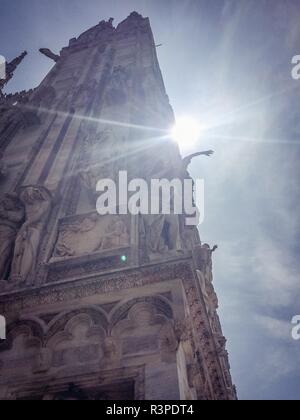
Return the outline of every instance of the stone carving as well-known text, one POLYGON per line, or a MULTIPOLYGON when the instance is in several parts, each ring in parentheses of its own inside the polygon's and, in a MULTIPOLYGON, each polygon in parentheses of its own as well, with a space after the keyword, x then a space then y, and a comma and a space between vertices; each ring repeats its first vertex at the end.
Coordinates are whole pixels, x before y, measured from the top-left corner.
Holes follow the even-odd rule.
POLYGON ((202 244, 204 245, 199 245, 195 247, 194 251, 194 255, 196 266, 205 276, 207 278, 212 282, 213 281, 212 276, 212 254, 217 250, 218 246, 216 244, 211 250, 211 247, 207 244, 202 244))
POLYGON ((212 386, 210 390, 207 391, 208 397, 206 398, 211 399, 214 393, 218 399, 224 399, 226 394, 223 378, 220 374, 219 368, 214 356, 215 354, 215 342, 211 338, 209 331, 211 327, 210 321, 207 316, 205 310, 198 297, 195 286, 190 278, 184 278, 183 284, 190 309, 192 323, 195 330, 194 338, 195 342, 195 353, 198 365, 203 367, 205 375, 205 377, 210 377, 212 386))
POLYGON ((18 233, 16 240, 10 280, 15 284, 26 283, 30 281, 35 269, 37 258, 39 245, 43 231, 45 222, 51 208, 52 200, 51 194, 44 187, 34 186, 30 186, 21 188, 20 196, 20 200, 23 204, 25 208, 25 221, 18 233))
POLYGON ((104 349, 102 349, 105 337, 105 331, 101 325, 96 325, 95 322, 88 313, 79 313, 71 318, 64 327, 65 328, 58 331, 47 341, 47 347, 53 349, 52 367, 59 368, 63 366, 68 366, 91 362, 96 362, 103 359, 104 355, 104 349))
POLYGON ((103 250, 113 249, 130 245, 130 236, 128 233, 127 225, 121 217, 117 216, 109 216, 100 217, 96 212, 82 217, 72 218, 69 222, 66 219, 61 225, 58 239, 54 253, 54 257, 69 257, 83 255, 88 253, 92 253, 103 250))
POLYGON ((127 227, 125 223, 121 220, 116 220, 111 223, 108 227, 102 241, 100 249, 110 249, 119 247, 128 246, 130 242, 130 237, 127 231, 127 227))
MULTIPOLYGON (((0 347, 0 365, 2 364, 1 378, 2 374, 11 376, 14 375, 16 370, 20 369, 24 376, 29 376, 33 372, 38 353, 40 352, 41 346, 41 341, 38 332, 33 330, 28 325, 17 322, 11 330, 9 325, 8 342, 3 344, 5 345, 0 347)), ((0 388, 3 386, 0 383, 0 388)))
POLYGON ((182 252, 182 244, 180 234, 180 227, 178 215, 162 215, 148 215, 143 217, 142 221, 140 234, 144 237, 148 256, 150 260, 154 258, 159 254, 164 254, 168 252, 182 252))
POLYGON ((54 61, 54 62, 58 62, 60 58, 60 56, 56 54, 53 53, 50 49, 46 48, 40 48, 39 51, 41 53, 47 57, 48 58, 54 61))
MULTIPOLYGON (((170 206, 171 214, 162 214, 161 209, 160 210, 161 213, 156 215, 143 215, 140 228, 140 234, 144 243, 149 260, 155 259, 160 254, 183 252, 183 242, 181 232, 181 227, 180 216, 176 214, 172 214, 174 207, 174 193, 171 189, 170 206)), ((172 169, 170 169, 168 163, 161 160, 153 166, 153 164, 145 162, 145 167, 146 179, 175 179, 176 175, 172 169)))
POLYGON ((143 323, 145 319, 149 319, 149 313, 151 318, 153 319, 153 314, 156 313, 160 316, 171 319, 173 318, 173 314, 172 309, 169 302, 164 301, 166 300, 159 296, 148 296, 146 297, 140 297, 130 300, 124 304, 120 307, 116 307, 111 318, 112 320, 112 324, 114 325, 121 321, 125 319, 130 318, 130 312, 132 315, 131 317, 134 321, 138 318, 137 322, 141 322, 143 323), (145 316, 141 316, 142 313, 145 316))
POLYGON ((7 194, 4 199, 0 204, 0 234, 1 238, 0 249, 0 280, 3 280, 8 267, 7 267, 9 259, 13 251, 15 242, 17 235, 18 230, 24 218, 24 209, 21 203, 16 195, 11 194, 7 194))
MULTIPOLYGON (((190 263, 173 263, 164 263, 157 267, 145 267, 135 270, 133 269, 125 273, 120 273, 109 275, 99 283, 98 277, 95 277, 90 280, 85 279, 81 282, 80 280, 72 284, 72 287, 64 287, 64 285, 54 285, 49 288, 35 292, 30 297, 24 296, 15 296, 9 297, 5 296, 5 300, 0 298, 0 313, 11 312, 42 305, 60 302, 67 302, 74 299, 97 295, 149 285, 155 284, 166 281, 177 279, 185 280, 187 278, 193 277, 192 268, 190 263)), ((68 271, 66 270, 65 276, 60 278, 62 280, 67 278, 68 271)), ((190 293, 196 293, 193 287, 190 293)))
POLYGON ((193 158, 200 156, 205 156, 209 157, 214 154, 214 151, 210 150, 206 151, 204 151, 195 153, 188 156, 183 159, 182 161, 185 172, 187 172, 188 167, 190 164, 193 158))
POLYGON ((139 299, 127 302, 123 308, 118 308, 119 315, 122 314, 118 321, 115 319, 116 313, 112 318, 113 327, 112 330, 112 336, 118 339, 119 346, 123 358, 133 357, 139 354, 158 354, 161 352, 162 357, 169 361, 174 355, 174 345, 172 333, 167 327, 165 331, 162 331, 162 326, 168 322, 165 316, 160 313, 160 309, 156 307, 155 299, 152 303, 150 298, 139 299), (130 305, 130 310, 126 311, 127 305, 130 305))
MULTIPOLYGON (((93 231, 97 223, 98 217, 96 214, 93 214, 88 217, 84 218, 82 221, 78 221, 72 224, 67 225, 63 225, 61 230, 59 239, 56 246, 55 252, 55 256, 62 257, 73 256, 77 254, 76 249, 76 236, 82 236, 84 233, 93 231)), ((99 244, 96 240, 96 247, 89 243, 89 246, 92 246, 92 251, 99 248, 99 244)))

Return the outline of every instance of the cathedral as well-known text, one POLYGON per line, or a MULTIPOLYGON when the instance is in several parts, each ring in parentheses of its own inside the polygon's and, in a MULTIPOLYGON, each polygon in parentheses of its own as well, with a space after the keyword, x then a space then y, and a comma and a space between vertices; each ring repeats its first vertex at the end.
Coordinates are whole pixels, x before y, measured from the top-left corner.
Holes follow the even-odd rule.
POLYGON ((73 39, 57 55, 45 47, 39 51, 54 63, 52 69, 37 88, 14 94, 3 94, 3 88, 26 56, 25 52, 7 65, 7 78, 0 82, 0 314, 6 321, 6 340, 0 340, 0 400, 236 400, 236 391, 232 382, 226 344, 217 312, 218 300, 213 286, 212 259, 214 248, 202 243, 196 226, 186 226, 184 215, 152 215, 125 213, 99 215, 96 209, 98 181, 102 179, 118 180, 120 171, 127 171, 129 179, 144 178, 147 182, 160 173, 165 178, 182 178, 189 175, 176 143, 163 135, 174 123, 174 115, 167 96, 156 53, 156 47, 148 18, 135 12, 115 27, 112 19, 104 21, 73 39))

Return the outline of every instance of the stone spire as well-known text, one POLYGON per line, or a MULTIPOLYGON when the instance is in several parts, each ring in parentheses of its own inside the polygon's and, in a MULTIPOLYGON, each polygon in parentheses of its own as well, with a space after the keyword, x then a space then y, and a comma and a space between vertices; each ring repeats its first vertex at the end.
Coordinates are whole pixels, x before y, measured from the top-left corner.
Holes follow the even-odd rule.
POLYGON ((27 51, 24 51, 21 55, 17 57, 12 61, 6 65, 6 79, 4 79, 0 80, 0 92, 9 81, 10 80, 12 79, 14 72, 23 60, 27 54, 27 51))

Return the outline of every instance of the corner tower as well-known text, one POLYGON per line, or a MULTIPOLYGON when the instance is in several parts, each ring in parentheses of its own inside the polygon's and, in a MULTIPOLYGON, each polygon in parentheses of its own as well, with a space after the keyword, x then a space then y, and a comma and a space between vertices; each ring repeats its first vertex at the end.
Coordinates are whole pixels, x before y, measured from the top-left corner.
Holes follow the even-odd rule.
POLYGON ((212 249, 201 243, 197 229, 185 226, 184 219, 176 214, 172 217, 122 214, 100 216, 96 210, 96 184, 101 179, 107 178, 117 181, 119 171, 127 171, 129 179, 182 178, 187 175, 178 148, 165 134, 174 122, 173 112, 165 90, 149 20, 134 12, 115 28, 112 19, 100 23, 73 40, 58 55, 45 48, 40 51, 54 61, 55 65, 39 87, 29 92, 0 97, 1 199, 0 226, 1 231, 0 314, 5 316, 8 324, 7 340, 0 342, 0 399, 102 399, 106 400, 129 399, 163 400, 182 399, 236 399, 230 375, 228 358, 217 312, 218 301, 212 283, 212 249))

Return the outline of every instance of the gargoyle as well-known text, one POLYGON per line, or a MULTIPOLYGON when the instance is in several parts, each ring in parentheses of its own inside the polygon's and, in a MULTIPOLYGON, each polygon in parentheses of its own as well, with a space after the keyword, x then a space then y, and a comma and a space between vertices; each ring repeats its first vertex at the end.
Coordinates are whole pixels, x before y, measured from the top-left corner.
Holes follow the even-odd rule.
POLYGON ((193 158, 200 156, 206 156, 210 157, 213 153, 214 155, 214 151, 210 150, 208 151, 198 152, 190 155, 184 158, 183 159, 182 161, 183 163, 184 168, 186 171, 191 162, 193 158))
POLYGON ((50 49, 46 48, 43 48, 39 49, 39 52, 43 53, 42 54, 56 62, 58 62, 60 58, 60 56, 53 53, 50 49))

